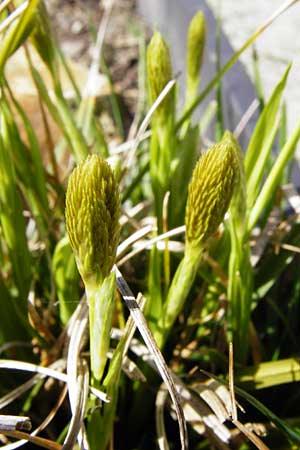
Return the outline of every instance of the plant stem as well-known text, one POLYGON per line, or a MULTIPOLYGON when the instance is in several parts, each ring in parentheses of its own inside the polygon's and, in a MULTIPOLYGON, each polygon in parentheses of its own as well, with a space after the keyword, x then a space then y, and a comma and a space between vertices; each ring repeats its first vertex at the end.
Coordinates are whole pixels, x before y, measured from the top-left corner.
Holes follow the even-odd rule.
POLYGON ((175 321, 179 315, 183 307, 187 297, 195 279, 201 259, 202 247, 198 247, 187 246, 184 257, 183 258, 177 269, 171 284, 165 304, 161 320, 158 326, 157 332, 155 336, 160 347, 163 347, 169 332, 175 321))
POLYGON ((115 274, 112 273, 104 279, 103 283, 99 283, 98 287, 86 287, 86 294, 89 305, 90 346, 91 358, 91 369, 95 384, 100 382, 103 374, 107 359, 107 353, 109 349, 111 324, 115 301, 115 295, 116 281, 115 274))

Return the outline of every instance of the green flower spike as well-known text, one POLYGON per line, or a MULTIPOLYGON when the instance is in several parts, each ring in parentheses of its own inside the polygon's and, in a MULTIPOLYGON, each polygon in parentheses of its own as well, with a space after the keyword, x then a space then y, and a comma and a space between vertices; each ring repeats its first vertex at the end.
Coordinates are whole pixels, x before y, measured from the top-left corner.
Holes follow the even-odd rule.
MULTIPOLYGON (((149 90, 149 95, 150 103, 154 103, 157 98, 166 85, 172 78, 172 67, 169 49, 161 34, 156 31, 153 36, 147 48, 147 67, 149 90)), ((162 121, 166 120, 169 114, 173 109, 173 95, 171 91, 161 103, 156 110, 154 116, 162 121)))
POLYGON ((164 313, 159 327, 163 330, 158 338, 162 347, 172 326, 182 309, 197 273, 201 258, 203 246, 209 237, 215 232, 222 221, 227 210, 236 186, 240 181, 241 173, 240 158, 240 148, 229 132, 225 133, 221 142, 211 147, 199 160, 194 170, 189 188, 186 212, 186 244, 184 257, 178 267, 169 290, 164 307, 164 313))
MULTIPOLYGON (((166 193, 170 188, 171 161, 174 155, 175 141, 174 123, 175 117, 175 89, 172 88, 157 107, 153 114, 151 127, 152 131, 150 146, 150 169, 152 189, 154 194, 155 212, 158 223, 158 233, 162 232, 162 220, 163 200, 166 193)), ((154 103, 172 77, 172 67, 169 49, 161 34, 156 31, 153 36, 147 48, 147 68, 149 95, 149 99, 150 105, 154 103)))
POLYGON ((87 299, 89 304, 91 367, 94 380, 100 382, 106 362, 109 345, 112 316, 114 305, 116 282, 114 273, 110 273, 116 257, 116 253, 119 237, 119 226, 120 204, 119 190, 112 170, 106 161, 96 155, 91 155, 75 168, 69 179, 66 200, 66 226, 71 246, 74 252, 78 269, 85 285, 87 299))
MULTIPOLYGON (((206 27, 204 14, 200 11, 198 11, 191 21, 189 27, 187 37, 186 74, 186 83, 185 104, 184 108, 186 112, 197 98, 200 81, 200 74, 205 46, 206 36, 206 27)), ((191 116, 189 115, 184 122, 181 131, 181 138, 185 137, 190 127, 191 120, 191 116)))
POLYGON ((204 50, 205 46, 206 36, 206 26, 204 14, 200 11, 198 11, 191 21, 189 26, 187 40, 187 96, 191 99, 196 95, 200 80, 200 71, 202 64, 204 50))
POLYGON ((225 134, 221 142, 211 147, 199 160, 194 170, 191 182, 189 186, 186 213, 186 236, 187 246, 199 247, 215 232, 222 221, 227 210, 236 184, 240 177, 239 149, 234 140, 230 138, 230 134, 225 134))
POLYGON ((120 200, 118 187, 112 170, 105 160, 96 155, 91 155, 77 166, 69 178, 66 200, 66 225, 69 239, 75 255, 79 271, 86 285, 100 282, 109 274, 114 263, 119 237, 120 200))

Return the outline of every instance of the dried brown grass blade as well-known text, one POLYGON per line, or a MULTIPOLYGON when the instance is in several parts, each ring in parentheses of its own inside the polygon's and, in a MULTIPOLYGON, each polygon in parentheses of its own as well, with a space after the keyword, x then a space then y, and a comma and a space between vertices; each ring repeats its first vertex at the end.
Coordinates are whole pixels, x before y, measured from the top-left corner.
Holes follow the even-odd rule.
POLYGON ((170 80, 166 85, 153 104, 150 108, 140 126, 133 142, 132 148, 127 160, 126 167, 130 167, 132 165, 132 161, 137 149, 139 144, 142 139, 151 120, 153 114, 157 108, 169 92, 174 86, 177 80, 170 80))
POLYGON ((0 432, 3 431, 3 432, 8 431, 30 431, 31 429, 31 421, 29 417, 25 416, 0 415, 0 432))
POLYGON ((87 403, 89 383, 89 372, 86 361, 82 360, 78 370, 76 381, 76 398, 72 397, 71 405, 72 411, 72 416, 71 421, 67 435, 63 445, 62 450, 72 450, 77 440, 78 440, 80 448, 86 448, 82 444, 85 442, 87 442, 83 425, 83 420, 87 403))
POLYGON ((179 397, 171 374, 168 367, 165 362, 163 356, 158 347, 155 341, 144 317, 134 296, 119 270, 115 267, 114 269, 117 276, 117 287, 124 300, 137 327, 149 351, 154 359, 160 374, 167 387, 175 409, 178 420, 180 435, 181 446, 182 450, 188 450, 188 439, 185 419, 179 397))
POLYGON ((177 235, 182 234, 185 232, 185 225, 178 227, 167 232, 163 233, 148 241, 143 243, 144 244, 138 247, 138 248, 133 250, 121 259, 118 262, 118 267, 122 265, 131 258, 137 254, 148 248, 150 248, 156 243, 177 235))
POLYGON ((263 443, 260 438, 256 435, 240 422, 237 420, 232 420, 233 424, 253 443, 259 450, 270 450, 270 448, 263 443))
POLYGON ((164 410, 168 395, 168 392, 166 388, 165 384, 162 384, 159 389, 156 398, 155 407, 156 405, 156 415, 155 413, 156 421, 156 428, 158 440, 158 445, 161 450, 169 450, 169 446, 165 429, 164 418, 164 410))
POLYGON ((232 420, 237 420, 237 411, 235 398, 234 385, 234 370, 233 349, 233 345, 231 341, 229 344, 229 387, 231 400, 232 420))
MULTIPOLYGON (((0 431, 5 435, 11 437, 28 441, 38 446, 51 450, 61 450, 62 448, 61 444, 59 444, 53 441, 43 438, 35 436, 30 435, 24 432, 18 431, 0 431)), ((2 449, 6 449, 9 447, 5 445, 5 446, 1 447, 2 449)))

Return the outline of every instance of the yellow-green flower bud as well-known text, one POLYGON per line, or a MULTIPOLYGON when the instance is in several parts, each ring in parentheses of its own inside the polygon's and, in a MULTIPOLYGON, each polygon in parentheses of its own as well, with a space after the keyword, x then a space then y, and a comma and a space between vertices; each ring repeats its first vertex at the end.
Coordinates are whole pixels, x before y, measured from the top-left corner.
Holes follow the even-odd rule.
POLYGON ((198 11, 191 21, 189 27, 188 31, 187 44, 187 73, 188 79, 193 80, 199 80, 199 72, 202 64, 203 54, 205 46, 206 32, 206 26, 205 19, 204 15, 202 11, 198 11))
MULTIPOLYGON (((156 31, 153 36, 147 48, 147 67, 149 90, 149 97, 151 104, 155 101, 168 82, 172 79, 172 67, 169 49, 161 34, 156 31)), ((161 103, 156 110, 155 115, 164 118, 172 108, 172 93, 170 92, 161 103)))
POLYGON ((112 170, 106 161, 97 155, 91 155, 74 169, 69 179, 66 200, 66 225, 69 239, 75 255, 79 271, 86 285, 97 283, 101 282, 110 272, 115 260, 119 236, 120 199, 118 186, 112 170))
POLYGON ((220 143, 213 145, 197 162, 189 187, 185 221, 186 221, 186 236, 187 244, 193 246, 200 246, 215 232, 222 221, 227 210, 236 185, 240 180, 240 158, 239 154, 240 150, 236 142, 232 139, 230 134, 225 133, 220 143))

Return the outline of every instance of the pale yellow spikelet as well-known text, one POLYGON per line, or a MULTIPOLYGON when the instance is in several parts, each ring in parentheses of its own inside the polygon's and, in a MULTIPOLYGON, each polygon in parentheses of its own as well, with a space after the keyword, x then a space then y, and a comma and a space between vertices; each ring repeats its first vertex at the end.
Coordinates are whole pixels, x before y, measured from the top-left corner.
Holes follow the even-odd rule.
POLYGON ((231 138, 230 134, 226 133, 220 143, 213 145, 199 160, 195 167, 189 187, 186 211, 186 239, 188 245, 196 246, 200 246, 215 232, 222 221, 227 210, 236 185, 240 180, 240 150, 235 140, 231 138))
POLYGON ((79 271, 85 283, 98 282, 104 279, 109 273, 115 261, 116 253, 119 237, 120 198, 118 186, 112 170, 106 161, 97 155, 91 155, 74 169, 69 179, 66 200, 66 226, 70 242, 74 252, 79 271))

